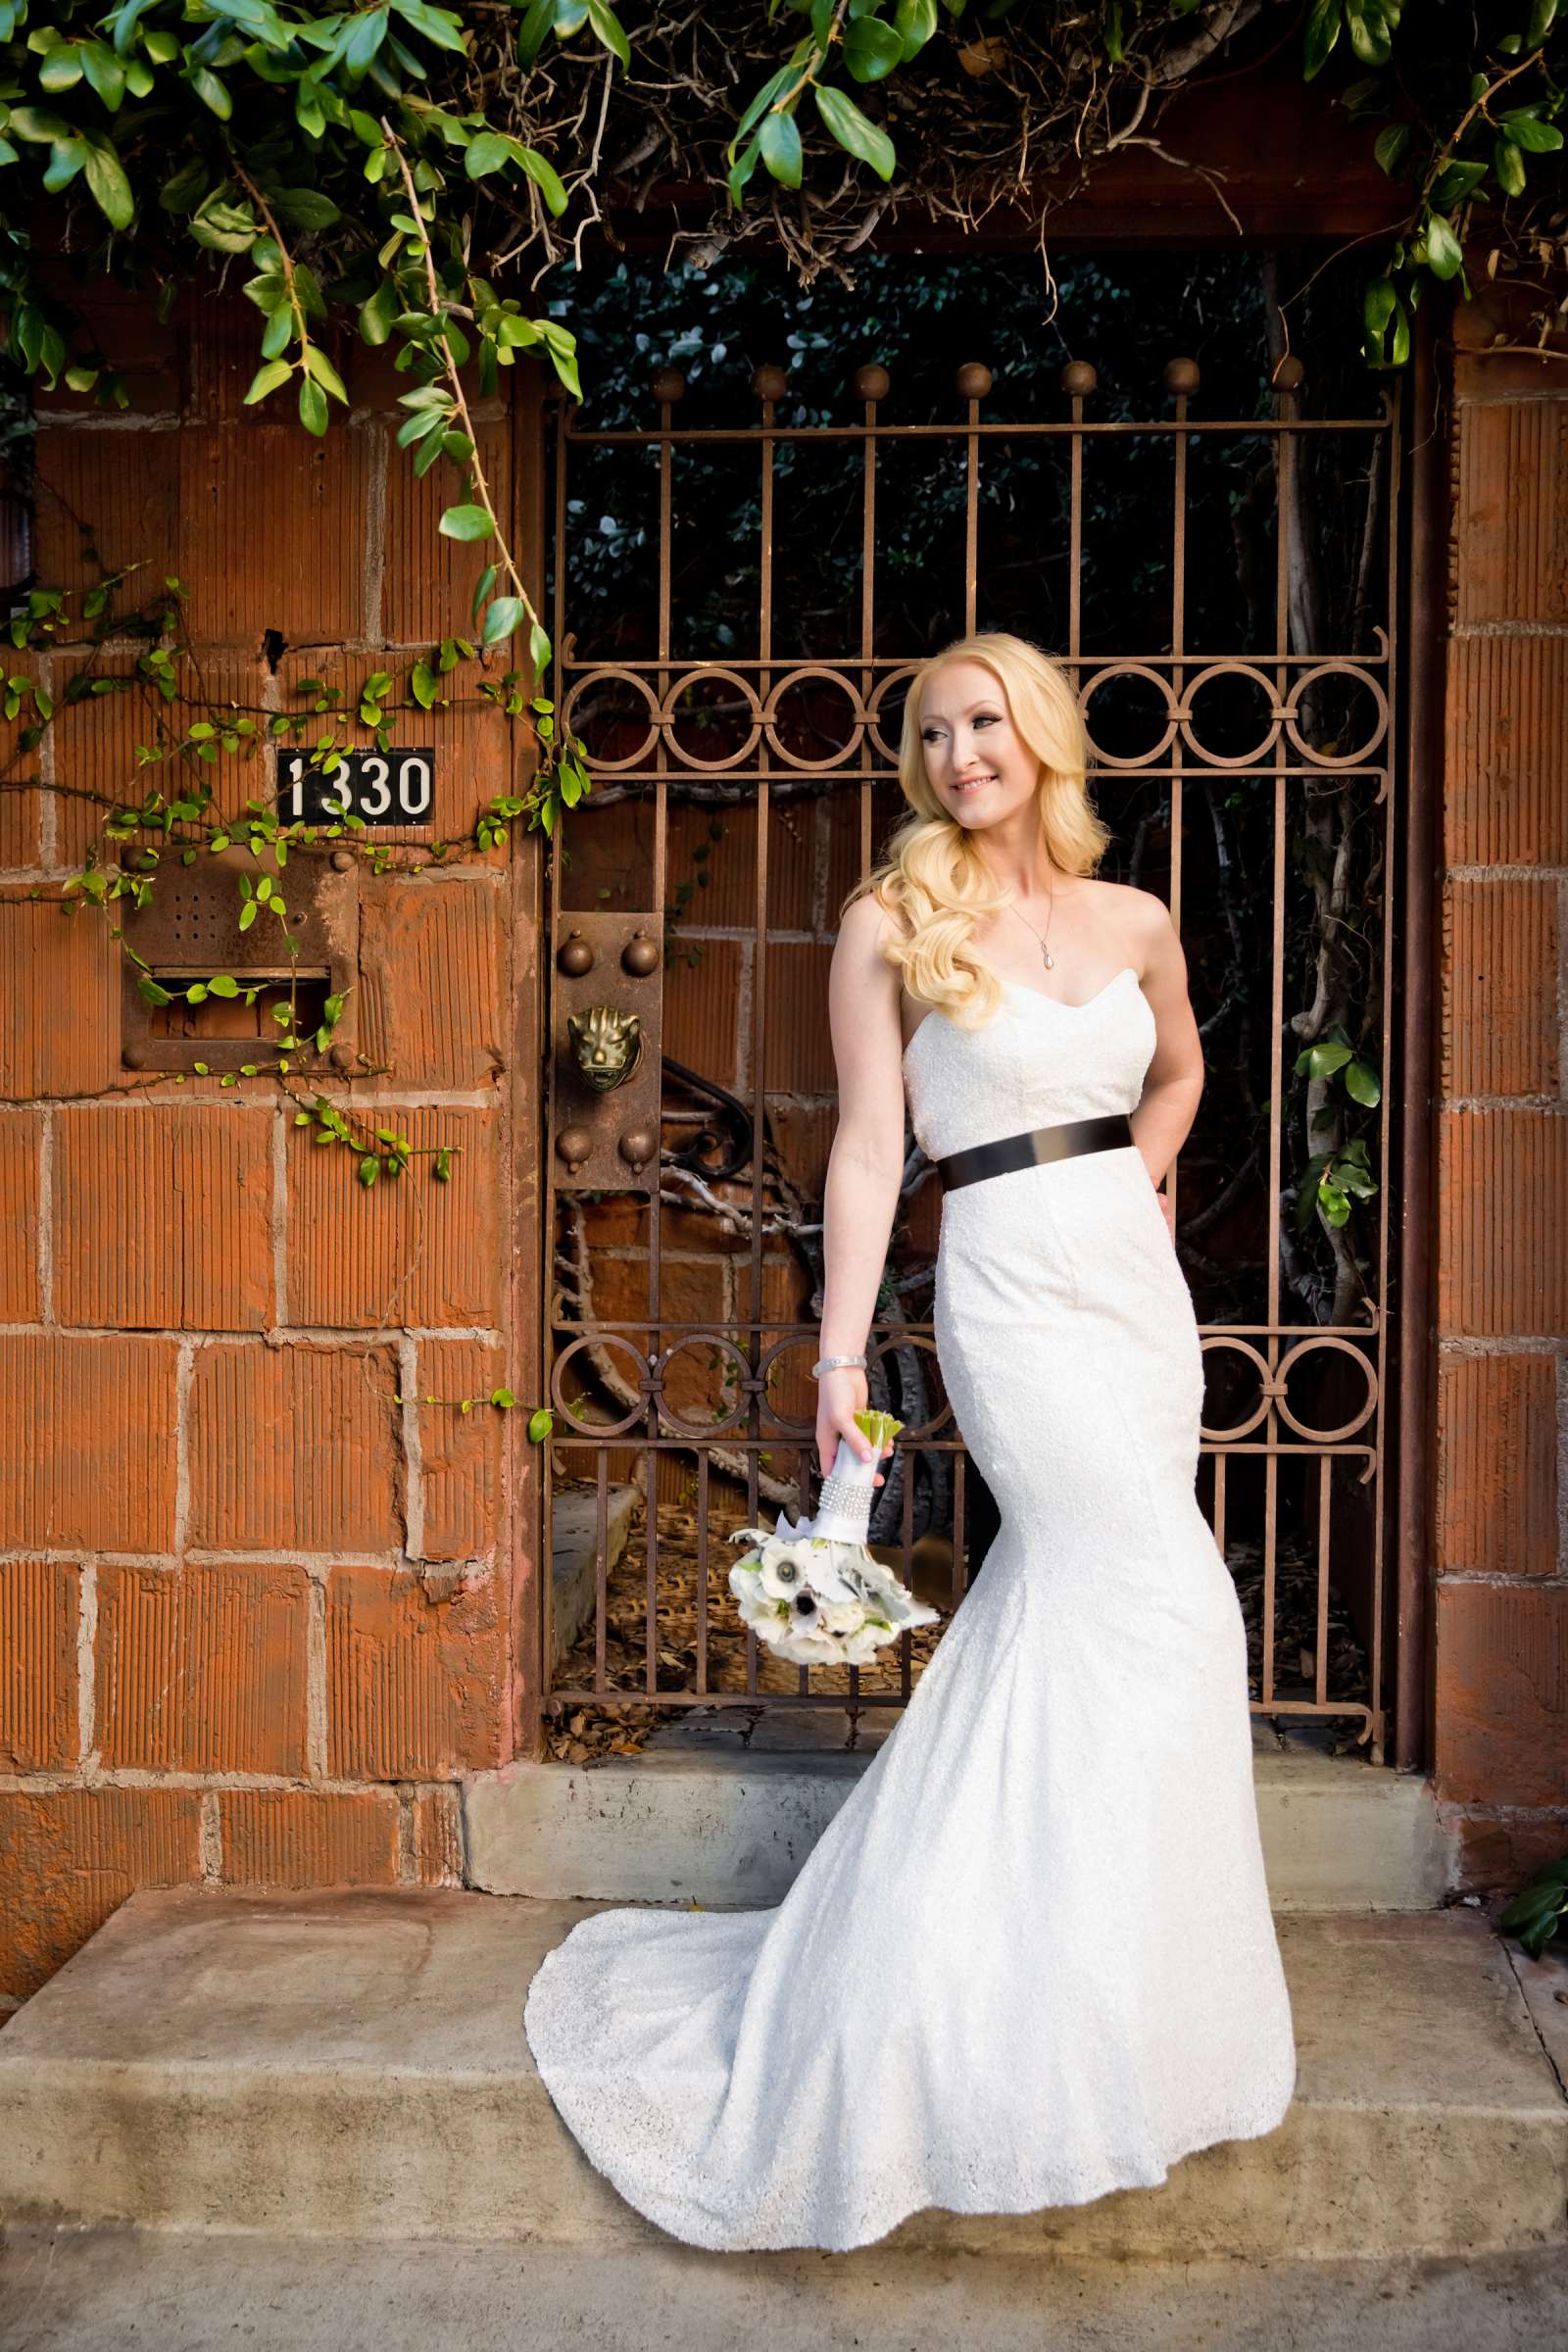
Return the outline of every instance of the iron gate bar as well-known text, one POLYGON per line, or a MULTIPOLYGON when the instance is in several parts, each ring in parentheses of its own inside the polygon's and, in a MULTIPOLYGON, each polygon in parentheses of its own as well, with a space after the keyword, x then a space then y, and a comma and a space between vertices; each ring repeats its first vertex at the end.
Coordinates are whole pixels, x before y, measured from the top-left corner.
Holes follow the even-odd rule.
MULTIPOLYGON (((1256 1454, 1263 1462, 1260 1713, 1357 1718, 1376 1761, 1383 1757, 1384 1514, 1372 1512, 1369 1699, 1330 1693, 1327 1657, 1334 1456, 1358 1462, 1360 1487, 1379 1477, 1383 1442, 1346 1441, 1386 1409, 1391 1089, 1386 1086, 1378 1134, 1377 1295, 1362 1325, 1283 1321, 1280 1270, 1287 821, 1292 781, 1376 782, 1383 814, 1383 1072, 1392 1073, 1392 979, 1400 420, 1394 387, 1374 416, 1305 418, 1298 414, 1299 362, 1276 370, 1273 416, 1191 418, 1196 364, 1176 360, 1164 370, 1172 416, 1094 420, 1083 414, 1096 374, 1085 362, 1063 369, 1068 418, 992 423, 978 413, 992 377, 974 362, 957 370, 963 416, 950 423, 891 425, 878 418, 889 377, 875 363, 855 371, 864 416, 858 424, 783 426, 776 416, 784 371, 758 368, 759 425, 677 427, 672 415, 685 381, 669 368, 657 375, 658 426, 595 430, 557 411, 555 631, 564 725, 579 695, 595 684, 658 682, 637 752, 592 761, 612 786, 653 785, 655 906, 666 906, 668 792, 701 802, 702 782, 746 777, 756 823, 750 1013, 751 1234, 746 1265, 750 1311, 719 1326, 661 1316, 662 1200, 657 1188, 648 1202, 645 1318, 572 1320, 550 1282, 558 1448, 594 1454, 597 1502, 595 1689, 546 1688, 546 1706, 640 1697, 664 1707, 733 1703, 856 1707, 903 1703, 912 1687, 910 1636, 900 1641, 900 1695, 864 1689, 852 1669, 849 1693, 811 1690, 806 1667, 794 1692, 760 1691, 756 1632, 746 1636, 746 1690, 710 1689, 709 1552, 713 1447, 744 1465, 748 1520, 760 1516, 761 1449, 777 1455, 809 1432, 762 1430, 767 1371, 789 1348, 814 1344, 815 1332, 763 1315, 769 825, 774 785, 784 801, 858 786, 860 869, 872 858, 872 788, 896 773, 896 749, 879 741, 878 694, 919 660, 874 652, 877 443, 964 440, 963 611, 966 630, 976 623, 981 441, 1068 441, 1068 667, 1086 709, 1111 678, 1140 677, 1165 694, 1164 734, 1150 753, 1096 752, 1100 772, 1170 784, 1171 916, 1181 930, 1185 778, 1234 776, 1272 791, 1270 1121, 1265 1321, 1201 1326, 1205 1353, 1238 1346, 1258 1371, 1256 1401, 1233 1432, 1203 1430, 1199 1452, 1214 1461, 1214 1537, 1224 1552, 1229 1458, 1256 1454), (1082 652, 1083 441, 1126 434, 1173 438, 1171 643, 1157 652, 1082 652), (566 626, 567 480, 573 447, 659 448, 658 624, 654 658, 608 662, 579 659, 566 626), (1190 653, 1185 646, 1189 435, 1276 443, 1274 648, 1261 656, 1190 653), (1386 626, 1375 626, 1373 652, 1291 651, 1296 447, 1315 432, 1371 437, 1366 543, 1377 517, 1378 464, 1386 458, 1386 626), (773 650, 776 445, 862 444, 860 610, 858 652, 781 659, 773 650), (710 662, 674 653, 672 609, 675 446, 755 445, 760 455, 760 519, 757 654, 710 662), (1274 1696, 1280 1461, 1318 1459, 1312 1699, 1274 1696), (664 1453, 696 1458, 698 1572, 695 1689, 658 1690, 658 1458, 664 1453), (608 1684, 608 1449, 630 1442, 646 1462, 646 1620, 642 1690, 608 1684), (697 1428, 682 1423, 664 1396, 662 1366, 684 1334, 705 1336, 742 1364, 739 1403, 697 1428), (616 1343, 642 1361, 635 1407, 611 1426, 576 1422, 559 1380, 579 1347, 616 1343), (1367 1393, 1358 1413, 1338 1432, 1306 1430, 1286 1401, 1290 1369, 1326 1344, 1362 1365, 1367 1393), (789 688, 807 678, 831 681, 851 705, 850 739, 829 758, 806 760, 771 741, 789 688), (719 760, 696 760, 676 741, 676 701, 702 680, 724 679, 750 703, 748 742, 719 760), (1262 737, 1250 754, 1216 754, 1193 734, 1196 696, 1219 677, 1246 678, 1268 698, 1262 737), (1342 760, 1301 739, 1310 689, 1330 676, 1366 692, 1374 719, 1365 743, 1342 760), (655 1352, 636 1348, 633 1334, 653 1336, 655 1352)), ((904 1439, 903 1550, 910 1557, 916 1456, 953 1455, 953 1592, 962 1597, 965 1459, 961 1438, 937 1435, 949 1408, 904 1439)), ((876 1353, 933 1343, 930 1323, 874 1324, 876 1353)), ((813 1445, 800 1448, 795 1491, 803 1508, 817 1475, 813 1445)), ((547 1153, 547 1246, 554 1248, 558 1200, 554 1153, 547 1153)), ((552 948, 559 944, 560 892, 551 914, 552 948)))

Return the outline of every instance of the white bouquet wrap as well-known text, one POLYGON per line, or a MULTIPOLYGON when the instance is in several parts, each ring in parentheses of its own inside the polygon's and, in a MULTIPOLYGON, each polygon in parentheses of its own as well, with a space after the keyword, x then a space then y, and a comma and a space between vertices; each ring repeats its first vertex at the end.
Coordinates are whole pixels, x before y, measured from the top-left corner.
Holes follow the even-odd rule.
POLYGON ((745 1528, 735 1531, 730 1541, 748 1540, 755 1548, 730 1568, 728 1582, 743 1620, 778 1656, 803 1664, 860 1665, 906 1629, 935 1622, 941 1612, 918 1601, 890 1569, 872 1556, 866 1544, 870 1508, 882 1447, 904 1425, 888 1413, 865 1411, 854 1417, 874 1447, 871 1459, 862 1463, 848 1439, 841 1439, 813 1519, 793 1521, 782 1514, 772 1529, 745 1528))

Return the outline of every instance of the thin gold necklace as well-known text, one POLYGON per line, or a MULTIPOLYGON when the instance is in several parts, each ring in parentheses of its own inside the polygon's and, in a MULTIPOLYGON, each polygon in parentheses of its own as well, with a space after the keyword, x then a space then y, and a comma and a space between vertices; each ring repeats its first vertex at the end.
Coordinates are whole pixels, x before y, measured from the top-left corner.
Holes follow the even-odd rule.
POLYGON ((1048 890, 1049 910, 1045 936, 1041 934, 1027 920, 1012 902, 1007 902, 1011 909, 1031 932, 1041 949, 1046 969, 1054 969, 1054 959, 1051 954, 1047 943, 1054 913, 1054 891, 1048 890))

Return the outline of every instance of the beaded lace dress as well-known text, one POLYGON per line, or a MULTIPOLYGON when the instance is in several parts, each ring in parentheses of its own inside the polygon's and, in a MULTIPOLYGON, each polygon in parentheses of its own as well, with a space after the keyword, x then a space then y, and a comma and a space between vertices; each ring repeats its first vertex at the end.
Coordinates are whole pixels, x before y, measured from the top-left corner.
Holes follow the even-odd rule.
MULTIPOLYGON (((1195 1494, 1202 1374, 1193 1300, 1141 1154, 1129 1145, 956 1187, 944 1199, 933 1315, 938 1356, 958 1428, 998 1505, 1001 1528, 900 1717, 776 1908, 744 1911, 610 1908, 580 1920, 534 1975, 524 2029, 551 2098, 595 2167, 643 2214, 679 2238, 710 2249, 849 2248, 874 2241, 914 2210, 1018 2213, 1158 2183, 1186 2153, 1276 2130, 1294 2097, 1297 2047, 1259 1849, 1242 1607, 1195 1494)), ((1008 983, 999 1016, 975 1031, 928 1011, 904 1055, 915 1136, 931 1157, 1031 1127, 1134 1109, 1156 1040, 1152 1011, 1130 966, 1080 1006, 1008 983)))

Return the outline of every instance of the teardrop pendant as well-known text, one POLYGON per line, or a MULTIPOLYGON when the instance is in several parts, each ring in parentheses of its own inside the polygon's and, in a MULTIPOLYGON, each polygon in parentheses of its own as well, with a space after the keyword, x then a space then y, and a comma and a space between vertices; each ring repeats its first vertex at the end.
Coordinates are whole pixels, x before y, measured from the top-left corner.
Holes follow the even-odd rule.
POLYGON ((1050 969, 1054 967, 1054 959, 1048 951, 1044 953, 1044 960, 1046 968, 1050 969))

